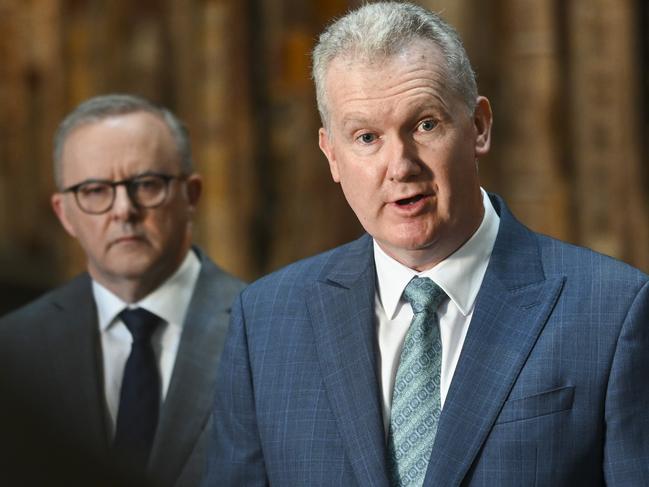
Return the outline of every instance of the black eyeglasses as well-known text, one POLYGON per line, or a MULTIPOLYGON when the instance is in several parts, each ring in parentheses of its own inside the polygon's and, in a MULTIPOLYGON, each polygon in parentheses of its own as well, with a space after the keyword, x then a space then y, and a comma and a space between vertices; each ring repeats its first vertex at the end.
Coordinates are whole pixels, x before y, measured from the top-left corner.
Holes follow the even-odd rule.
POLYGON ((163 204, 168 195, 169 182, 174 179, 181 180, 187 179, 187 175, 172 175, 152 173, 149 173, 118 181, 100 180, 87 180, 62 190, 62 193, 72 192, 80 209, 88 214, 101 214, 110 210, 114 204, 117 186, 124 185, 128 195, 133 205, 139 208, 154 208, 163 204))

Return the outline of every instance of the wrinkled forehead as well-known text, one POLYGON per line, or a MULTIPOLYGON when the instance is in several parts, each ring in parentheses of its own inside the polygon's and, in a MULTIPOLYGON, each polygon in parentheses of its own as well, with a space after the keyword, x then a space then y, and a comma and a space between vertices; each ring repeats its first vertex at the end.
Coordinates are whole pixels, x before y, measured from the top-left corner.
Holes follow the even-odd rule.
POLYGON ((416 39, 389 51, 379 49, 375 50, 368 49, 354 48, 341 52, 330 60, 325 69, 325 83, 328 89, 331 82, 346 75, 365 74, 378 78, 385 77, 382 72, 399 65, 407 70, 408 64, 416 63, 421 67, 435 71, 442 77, 448 77, 448 64, 440 47, 431 40, 423 39, 416 39))
POLYGON ((158 170, 176 170, 180 164, 179 154, 172 134, 166 123, 159 116, 143 111, 124 114, 111 115, 80 124, 70 131, 64 142, 61 161, 64 176, 72 174, 86 174, 90 177, 100 177, 112 172, 134 173, 158 170))
POLYGON ((430 53, 438 62, 444 62, 444 55, 442 49, 438 43, 431 39, 419 37, 412 37, 393 43, 379 46, 359 44, 351 44, 345 49, 341 49, 336 56, 331 59, 331 63, 335 60, 341 61, 346 60, 357 65, 380 65, 392 59, 410 56, 414 54, 425 53, 430 53))
POLYGON ((111 131, 114 133, 122 128, 129 132, 135 137, 156 136, 162 139, 166 137, 173 138, 171 130, 162 117, 157 114, 142 110, 123 113, 112 113, 99 116, 91 116, 81 119, 67 131, 65 142, 68 142, 78 131, 86 129, 90 127, 94 130, 104 130, 107 134, 111 131))
POLYGON ((424 84, 436 92, 436 96, 446 97, 451 93, 447 88, 450 84, 445 59, 438 47, 430 42, 421 41, 412 43, 396 52, 388 54, 380 53, 373 57, 366 53, 348 52, 333 59, 328 66, 325 78, 326 101, 330 114, 341 108, 340 104, 350 101, 380 99, 408 89, 409 87, 424 84))

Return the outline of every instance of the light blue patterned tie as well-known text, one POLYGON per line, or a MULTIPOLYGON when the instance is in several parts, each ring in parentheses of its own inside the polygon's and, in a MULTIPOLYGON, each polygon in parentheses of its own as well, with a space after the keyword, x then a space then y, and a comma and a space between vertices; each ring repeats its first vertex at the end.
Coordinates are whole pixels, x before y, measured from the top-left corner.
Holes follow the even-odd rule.
POLYGON ((411 305, 414 315, 403 346, 393 392, 388 442, 389 469, 392 487, 407 487, 422 486, 434 441, 441 409, 440 390, 442 347, 436 310, 446 295, 443 290, 430 279, 414 277, 405 288, 404 297, 411 305))

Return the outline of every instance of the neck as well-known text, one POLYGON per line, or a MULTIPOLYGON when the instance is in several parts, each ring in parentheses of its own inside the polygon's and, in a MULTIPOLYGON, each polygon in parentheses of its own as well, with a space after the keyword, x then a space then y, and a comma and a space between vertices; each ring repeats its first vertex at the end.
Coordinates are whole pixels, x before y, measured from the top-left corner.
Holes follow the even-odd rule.
POLYGON ((150 284, 146 284, 139 282, 126 282, 116 283, 112 282, 108 284, 99 282, 126 303, 131 304, 141 300, 158 288, 163 281, 152 285, 150 284))
POLYGON ((381 242, 377 241, 382 250, 389 256, 405 266, 418 272, 422 272, 431 269, 444 260, 459 248, 465 242, 462 242, 458 245, 443 245, 434 244, 429 247, 418 249, 395 249, 385 245, 381 242))
POLYGON ((107 279, 102 276, 95 276, 90 272, 92 278, 126 303, 131 304, 139 301, 157 289, 171 274, 160 277, 156 279, 145 279, 141 278, 135 279, 123 278, 111 279, 107 279))

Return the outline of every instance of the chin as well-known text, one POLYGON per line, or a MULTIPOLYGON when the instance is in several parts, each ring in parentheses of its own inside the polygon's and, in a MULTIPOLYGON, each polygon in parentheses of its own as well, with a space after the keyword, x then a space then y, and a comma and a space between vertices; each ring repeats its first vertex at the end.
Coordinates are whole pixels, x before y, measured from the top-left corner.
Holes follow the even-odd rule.
POLYGON ((427 228, 426 231, 422 231, 402 233, 390 240, 395 247, 410 251, 422 250, 427 249, 434 245, 439 240, 437 237, 437 232, 434 232, 427 228))
POLYGON ((119 276, 124 279, 138 279, 143 275, 149 273, 151 268, 154 266, 154 260, 149 256, 134 256, 127 259, 122 259, 110 266, 110 270, 114 275, 119 276))
POLYGON ((398 237, 400 238, 384 239, 377 239, 381 244, 382 242, 384 248, 392 249, 392 253, 397 253, 410 252, 415 253, 421 251, 425 251, 434 245, 435 243, 425 238, 410 238, 398 237))

